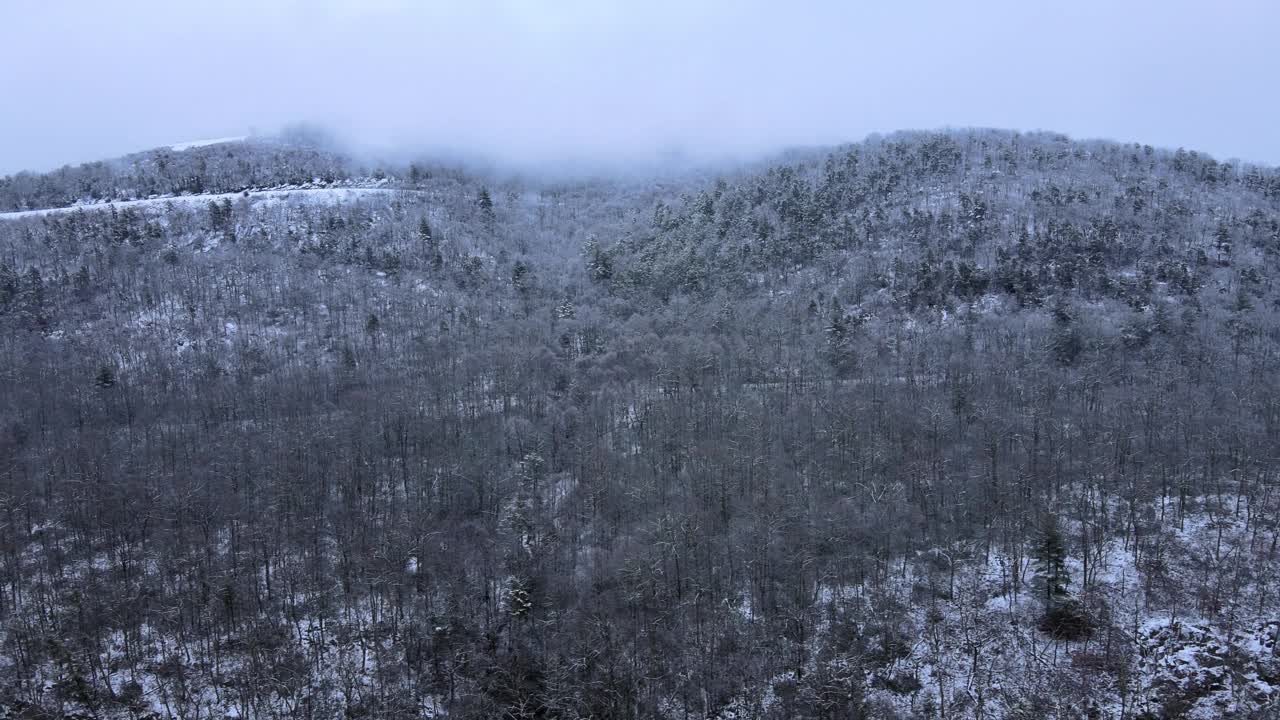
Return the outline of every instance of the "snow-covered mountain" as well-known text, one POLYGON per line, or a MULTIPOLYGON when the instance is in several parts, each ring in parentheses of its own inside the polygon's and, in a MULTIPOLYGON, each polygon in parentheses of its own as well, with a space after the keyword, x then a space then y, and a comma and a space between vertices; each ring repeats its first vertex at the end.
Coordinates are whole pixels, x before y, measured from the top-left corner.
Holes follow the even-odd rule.
POLYGON ((1280 718, 1280 587, 1275 573, 1280 526, 1280 173, 1183 150, 977 130, 901 134, 709 171, 639 176, 546 177, 422 158, 367 164, 320 145, 256 139, 170 147, 0 183, 0 716, 20 717, 887 718, 1280 718))

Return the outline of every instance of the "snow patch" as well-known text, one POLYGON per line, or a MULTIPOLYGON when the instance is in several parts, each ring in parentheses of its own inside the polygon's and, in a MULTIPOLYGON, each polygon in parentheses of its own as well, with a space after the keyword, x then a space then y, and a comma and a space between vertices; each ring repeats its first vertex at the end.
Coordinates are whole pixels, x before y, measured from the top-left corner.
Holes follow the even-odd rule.
POLYGON ((288 188, 213 194, 172 196, 111 202, 79 204, 65 207, 6 212, 0 213, 0 220, 6 220, 48 216, 86 210, 122 210, 128 208, 148 209, 182 205, 190 207, 199 207, 215 201, 247 199, 257 204, 275 203, 295 200, 318 204, 334 204, 353 201, 369 197, 389 197, 394 193, 414 193, 418 191, 381 187, 304 187, 288 188))
POLYGON ((228 143, 239 142, 246 140, 248 136, 243 135, 239 136, 235 136, 191 141, 169 145, 169 149, 175 151, 184 151, 196 148, 228 143))

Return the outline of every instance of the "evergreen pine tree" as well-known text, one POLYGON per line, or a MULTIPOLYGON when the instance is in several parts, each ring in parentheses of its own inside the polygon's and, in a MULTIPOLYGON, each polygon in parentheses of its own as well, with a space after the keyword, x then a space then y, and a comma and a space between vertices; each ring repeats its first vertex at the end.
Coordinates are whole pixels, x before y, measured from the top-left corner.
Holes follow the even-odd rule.
POLYGON ((1052 608, 1070 597, 1068 589, 1071 580, 1065 563, 1066 555, 1065 543, 1058 529, 1056 519, 1050 516, 1041 532, 1035 551, 1037 581, 1041 588, 1046 609, 1052 608))
POLYGON ((24 319, 29 328, 45 329, 49 322, 46 313, 45 288, 43 278, 37 268, 31 266, 24 278, 20 306, 25 315, 24 319))
POLYGON ((113 387, 116 382, 115 374, 111 367, 107 364, 102 364, 97 371, 94 382, 97 387, 104 390, 113 387))
POLYGON ((1055 325, 1051 342, 1051 349, 1054 359, 1060 364, 1066 366, 1072 365, 1078 360, 1084 349, 1084 343, 1068 304, 1060 296, 1053 310, 1053 316, 1055 325))
POLYGON ((840 377, 847 377, 856 366, 856 359, 851 342, 855 326, 855 319, 846 313, 837 299, 833 297, 830 309, 828 322, 824 330, 827 338, 825 351, 826 359, 840 377))
POLYGON ((1039 628, 1057 639, 1072 640, 1088 635, 1090 624, 1082 606, 1069 592, 1070 575, 1066 565, 1066 552, 1065 541, 1058 528, 1056 518, 1050 516, 1044 525, 1035 549, 1036 579, 1044 605, 1044 612, 1039 628))
POLYGON ((418 230, 420 239, 427 249, 429 254, 433 254, 437 248, 437 244, 431 227, 427 219, 423 217, 420 222, 418 230))
POLYGON ((18 296, 19 284, 17 273, 4 264, 0 262, 0 314, 7 312, 18 296))
POLYGON ((494 205, 488 189, 483 187, 480 190, 477 203, 481 213, 482 217, 485 221, 490 223, 494 221, 494 205))
POLYGON ((92 294, 91 278, 87 268, 82 264, 74 277, 74 284, 76 295, 81 302, 86 302, 91 298, 92 294))
POLYGON ((522 260, 518 260, 514 265, 512 271, 512 284, 515 289, 522 292, 528 289, 529 272, 530 272, 529 266, 522 260))
POLYGON ((1214 233, 1214 248, 1216 252, 1216 260, 1221 265, 1225 265, 1229 264, 1230 255, 1232 250, 1231 231, 1228 225, 1224 222, 1220 222, 1214 233))
POLYGON ((596 282, 606 282, 612 278, 613 272, 612 260, 607 252, 602 249, 597 240, 590 239, 584 250, 591 279, 596 282))

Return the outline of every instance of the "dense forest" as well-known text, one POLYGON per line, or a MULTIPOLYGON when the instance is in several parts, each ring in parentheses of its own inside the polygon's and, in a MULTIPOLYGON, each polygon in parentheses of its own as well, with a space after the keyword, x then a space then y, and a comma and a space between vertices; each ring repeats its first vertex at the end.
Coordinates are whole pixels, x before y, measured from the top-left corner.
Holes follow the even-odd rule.
POLYGON ((1184 151, 996 130, 898 134, 731 167, 648 177, 545 178, 431 162, 364 164, 302 138, 224 143, 0 179, 0 210, 0 230, 0 717, 53 718, 1055 718, 1277 718, 1280 710, 1280 172, 1184 151), (376 182, 381 192, 330 196, 376 182))

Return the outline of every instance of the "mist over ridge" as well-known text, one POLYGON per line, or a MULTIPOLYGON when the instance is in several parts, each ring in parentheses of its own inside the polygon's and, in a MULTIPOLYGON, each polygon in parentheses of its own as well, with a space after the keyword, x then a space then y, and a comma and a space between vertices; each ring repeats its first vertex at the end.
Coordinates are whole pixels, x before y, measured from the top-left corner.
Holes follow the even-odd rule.
POLYGON ((978 7, 926 0, 879 4, 818 1, 799 11, 763 1, 545 3, 493 0, 462 4, 340 0, 219 3, 217 9, 153 0, 116 4, 69 2, 11 8, 0 25, 0 64, 6 98, 17 111, 0 114, 0 173, 51 168, 199 138, 266 132, 298 120, 322 124, 371 147, 445 150, 529 165, 549 161, 645 163, 675 152, 694 157, 755 156, 794 146, 832 145, 901 129, 975 126, 1037 129, 1200 150, 1218 157, 1280 162, 1280 141, 1269 127, 1278 102, 1267 91, 1280 67, 1270 48, 1280 9, 1260 0, 1107 3, 1089 0, 1058 7, 999 0, 978 7))

